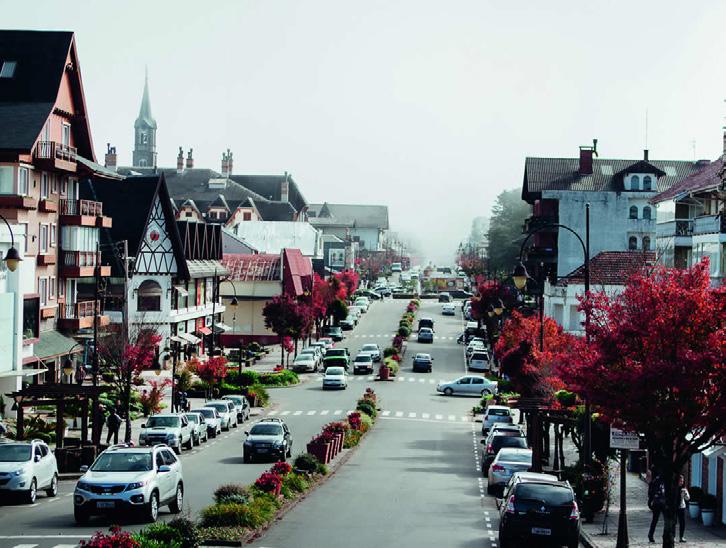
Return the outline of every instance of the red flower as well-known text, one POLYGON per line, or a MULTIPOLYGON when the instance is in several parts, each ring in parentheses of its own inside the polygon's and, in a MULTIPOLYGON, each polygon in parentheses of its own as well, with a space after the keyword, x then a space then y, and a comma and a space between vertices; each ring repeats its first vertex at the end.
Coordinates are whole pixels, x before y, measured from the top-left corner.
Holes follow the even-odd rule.
POLYGON ((273 465, 270 472, 279 476, 284 476, 290 473, 292 469, 291 465, 286 462, 278 462, 273 465))
POLYGON ((255 486, 261 490, 265 492, 271 492, 276 491, 280 487, 282 482, 281 477, 277 474, 273 472, 264 472, 255 482, 255 486))

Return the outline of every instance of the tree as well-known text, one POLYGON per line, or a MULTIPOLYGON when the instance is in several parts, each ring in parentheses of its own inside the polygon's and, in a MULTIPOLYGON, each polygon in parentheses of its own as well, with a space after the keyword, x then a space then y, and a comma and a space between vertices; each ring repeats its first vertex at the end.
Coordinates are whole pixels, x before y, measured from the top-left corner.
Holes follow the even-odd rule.
POLYGON ((213 397, 213 386, 226 377, 227 373, 227 360, 222 356, 216 356, 210 358, 204 362, 197 361, 190 365, 203 382, 207 383, 207 398, 213 397))
POLYGON ((359 278, 358 274, 354 271, 350 270, 346 270, 335 275, 337 279, 338 278, 346 290, 346 296, 349 297, 353 295, 357 289, 359 282, 359 278))
POLYGON ((335 325, 338 325, 340 321, 344 320, 348 315, 348 307, 343 299, 335 299, 331 304, 328 309, 328 313, 333 319, 335 325))
POLYGON ((579 394, 585 397, 614 424, 642 434, 654 465, 665 481, 667 501, 663 547, 674 547, 677 502, 679 494, 676 481, 692 455, 712 445, 726 433, 726 288, 710 288, 708 259, 686 270, 658 268, 633 275, 622 294, 612 297, 602 293, 593 294, 582 302, 581 308, 590 314, 588 332, 590 344, 579 349, 570 365, 563 367, 579 394))
POLYGON ((519 190, 509 190, 499 194, 493 207, 488 232, 488 254, 489 268, 492 273, 503 273, 509 275, 518 261, 520 245, 524 237, 522 233, 523 224, 530 211, 529 205, 520 199, 519 190))
POLYGON ((263 314, 265 319, 265 326, 270 329, 278 335, 281 346, 281 365, 285 366, 285 349, 283 342, 285 337, 295 338, 299 336, 306 321, 304 315, 304 310, 298 302, 287 294, 281 294, 272 298, 265 306, 263 310, 263 314))

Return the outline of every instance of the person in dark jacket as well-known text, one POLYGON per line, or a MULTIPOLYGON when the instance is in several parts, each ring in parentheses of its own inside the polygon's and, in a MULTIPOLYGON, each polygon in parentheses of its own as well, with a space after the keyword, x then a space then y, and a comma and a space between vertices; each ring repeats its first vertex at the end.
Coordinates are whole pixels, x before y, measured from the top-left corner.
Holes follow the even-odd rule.
POLYGON ((650 543, 655 543, 654 534, 660 515, 665 509, 666 500, 665 493, 665 483, 660 473, 654 472, 648 490, 648 506, 652 513, 652 518, 649 530, 648 537, 650 543))
POLYGON ((108 429, 107 433, 106 444, 108 445, 112 436, 114 440, 114 444, 118 444, 118 436, 120 427, 122 423, 122 419, 115 408, 111 410, 106 420, 107 429, 108 429))

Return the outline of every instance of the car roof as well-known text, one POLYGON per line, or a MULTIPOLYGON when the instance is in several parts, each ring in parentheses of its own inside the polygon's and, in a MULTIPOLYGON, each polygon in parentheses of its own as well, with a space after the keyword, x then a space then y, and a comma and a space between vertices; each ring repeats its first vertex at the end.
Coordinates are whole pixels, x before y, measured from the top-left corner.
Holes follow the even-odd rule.
POLYGON ((486 408, 487 411, 491 409, 507 410, 511 410, 511 408, 507 406, 497 405, 491 405, 486 408))
POLYGON ((431 358, 430 354, 426 353, 417 353, 415 357, 417 358, 421 357, 422 358, 427 358, 427 359, 431 358))
POLYGON ((533 449, 529 448, 506 447, 502 447, 497 455, 508 454, 506 453, 513 454, 531 454, 533 449))
POLYGON ((421 332, 432 332, 432 329, 428 327, 423 327, 418 331, 421 332))
POLYGON ((373 353, 365 351, 360 351, 356 356, 356 358, 361 357, 371 357, 373 353))
POLYGON ((374 343, 367 343, 363 345, 362 348, 368 347, 372 347, 379 348, 378 344, 374 343))
POLYGON ((110 446, 102 452, 114 452, 137 453, 147 453, 152 452, 156 448, 169 448, 164 444, 155 444, 154 446, 150 447, 131 446, 127 444, 123 443, 110 446))
POLYGON ((555 483, 560 481, 556 476, 549 474, 530 472, 516 472, 512 475, 514 480, 529 483, 538 482, 555 483))
POLYGON ((156 414, 155 414, 148 418, 157 417, 178 417, 184 413, 158 413, 156 414))

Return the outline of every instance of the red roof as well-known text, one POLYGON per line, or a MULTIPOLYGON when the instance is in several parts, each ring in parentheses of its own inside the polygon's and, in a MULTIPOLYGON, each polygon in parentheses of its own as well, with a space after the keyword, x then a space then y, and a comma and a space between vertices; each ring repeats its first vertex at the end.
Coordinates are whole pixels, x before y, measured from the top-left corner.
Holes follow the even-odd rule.
MULTIPOLYGON (((599 285, 624 285, 631 276, 639 271, 645 266, 654 264, 656 257, 654 252, 632 251, 605 251, 598 254, 590 260, 590 279, 591 289, 596 290, 599 285)), ((584 264, 557 283, 561 286, 572 284, 584 284, 584 264)))
POLYGON ((663 192, 652 198, 651 203, 657 203, 672 199, 681 194, 697 192, 718 186, 721 182, 721 178, 720 174, 724 166, 723 158, 721 157, 716 160, 707 164, 701 169, 690 175, 663 192))
POLYGON ((284 291, 291 296, 300 296, 306 291, 312 290, 312 264, 309 258, 303 256, 299 249, 287 248, 283 250, 284 272, 283 277, 284 291))
POLYGON ((235 281, 279 281, 281 277, 281 259, 280 255, 274 254, 225 254, 221 261, 229 273, 230 280, 235 281))

